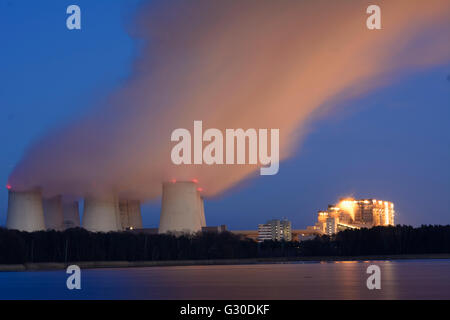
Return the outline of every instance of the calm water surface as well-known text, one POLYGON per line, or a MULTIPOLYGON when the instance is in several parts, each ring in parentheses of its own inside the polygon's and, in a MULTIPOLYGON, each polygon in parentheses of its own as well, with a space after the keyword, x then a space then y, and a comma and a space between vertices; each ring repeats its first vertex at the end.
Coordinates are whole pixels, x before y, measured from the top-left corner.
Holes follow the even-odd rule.
POLYGON ((82 270, 81 281, 82 290, 67 290, 66 285, 67 275, 64 270, 56 271, 22 272, 0 272, 0 299, 450 299, 450 260, 402 260, 397 261, 343 262, 322 262, 220 266, 195 266, 104 269, 90 269, 82 270), (368 290, 366 286, 366 268, 373 263, 381 267, 381 290, 368 290))

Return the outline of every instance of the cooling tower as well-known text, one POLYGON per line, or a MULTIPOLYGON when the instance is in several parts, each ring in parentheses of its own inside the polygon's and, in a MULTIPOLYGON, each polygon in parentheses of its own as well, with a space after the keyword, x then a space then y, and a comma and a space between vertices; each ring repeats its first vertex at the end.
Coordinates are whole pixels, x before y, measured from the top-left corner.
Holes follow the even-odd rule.
POLYGON ((120 214, 121 230, 136 229, 142 229, 142 219, 140 205, 140 201, 130 200, 120 200, 119 204, 120 214))
POLYGON ((63 200, 63 209, 64 225, 64 229, 74 228, 76 227, 80 227, 80 223, 79 206, 78 201, 64 202, 63 200))
POLYGON ((47 230, 63 230, 64 226, 63 225, 63 215, 62 196, 54 196, 56 197, 45 199, 43 201, 44 215, 45 221, 45 225, 47 230))
POLYGON ((9 229, 16 229, 16 230, 32 232, 34 231, 45 230, 45 223, 42 199, 41 191, 39 190, 21 192, 9 190, 8 203, 8 209, 6 227, 9 229))
POLYGON ((159 229, 159 233, 178 232, 191 233, 201 231, 202 225, 204 222, 204 213, 202 219, 202 202, 196 184, 192 182, 169 182, 163 184, 162 205, 159 229))
POLYGON ((206 227, 205 213, 204 210, 204 201, 203 197, 199 196, 200 202, 201 213, 200 214, 201 227, 206 227))
POLYGON ((89 231, 98 232, 102 232, 117 231, 121 228, 119 223, 120 217, 119 206, 117 198, 113 197, 105 197, 99 198, 89 197, 85 199, 84 205, 83 222, 83 227, 89 231))

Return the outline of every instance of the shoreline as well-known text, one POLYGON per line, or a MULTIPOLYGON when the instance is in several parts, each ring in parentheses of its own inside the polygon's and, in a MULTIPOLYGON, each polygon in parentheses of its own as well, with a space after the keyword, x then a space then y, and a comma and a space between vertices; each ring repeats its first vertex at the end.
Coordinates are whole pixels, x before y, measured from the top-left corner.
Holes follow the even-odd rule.
POLYGON ((351 261, 399 260, 436 259, 450 259, 450 254, 409 254, 407 255, 377 255, 355 256, 313 256, 309 257, 281 258, 263 258, 241 259, 224 259, 202 260, 183 260, 161 261, 91 261, 63 263, 55 262, 15 264, 0 264, 0 272, 35 271, 45 271, 66 269, 70 265, 77 265, 82 269, 111 268, 129 268, 152 267, 189 266, 224 265, 238 265, 261 264, 277 264, 299 262, 328 262, 351 261))

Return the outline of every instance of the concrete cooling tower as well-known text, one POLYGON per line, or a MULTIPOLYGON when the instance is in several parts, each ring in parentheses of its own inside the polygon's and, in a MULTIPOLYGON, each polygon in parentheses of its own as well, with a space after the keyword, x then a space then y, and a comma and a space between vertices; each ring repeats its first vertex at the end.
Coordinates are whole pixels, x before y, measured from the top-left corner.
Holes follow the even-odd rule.
POLYGON ((142 224, 142 219, 140 205, 140 201, 130 200, 119 200, 120 218, 120 226, 122 230, 137 229, 142 229, 143 225, 142 224))
POLYGON ((45 223, 41 191, 37 189, 37 190, 21 192, 9 190, 8 201, 8 207, 6 227, 9 229, 13 229, 31 232, 45 229, 45 223))
POLYGON ((71 201, 69 202, 63 201, 63 207, 64 229, 74 228, 76 227, 80 227, 79 205, 78 201, 71 201))
POLYGON ((83 227, 89 231, 98 232, 102 232, 117 231, 121 229, 120 224, 120 220, 119 203, 116 197, 109 197, 97 198, 89 197, 85 199, 84 205, 83 222, 83 227))
POLYGON ((60 231, 64 229, 63 218, 63 213, 62 196, 56 196, 51 198, 45 199, 43 201, 44 214, 45 222, 46 229, 51 230, 55 230, 60 231))
POLYGON ((192 233, 200 231, 205 225, 205 221, 203 209, 203 200, 200 196, 197 186, 194 182, 168 182, 163 184, 162 205, 159 229, 159 233, 175 232, 192 233))
POLYGON ((200 200, 201 214, 200 212, 201 225, 202 227, 206 227, 205 213, 204 210, 204 201, 203 197, 200 196, 199 198, 200 200))

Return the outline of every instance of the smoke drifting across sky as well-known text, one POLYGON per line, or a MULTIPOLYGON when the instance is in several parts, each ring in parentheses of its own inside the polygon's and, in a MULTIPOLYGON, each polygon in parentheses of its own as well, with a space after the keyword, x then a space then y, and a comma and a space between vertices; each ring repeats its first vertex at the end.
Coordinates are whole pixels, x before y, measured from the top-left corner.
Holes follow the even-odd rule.
POLYGON ((16 190, 41 186, 47 195, 64 194, 83 196, 89 193, 110 192, 144 200, 159 197, 162 181, 173 179, 183 180, 198 179, 207 197, 219 194, 251 175, 259 172, 255 166, 237 165, 203 165, 173 166, 169 154, 174 143, 170 142, 171 132, 178 127, 192 130, 194 120, 202 120, 204 128, 280 128, 280 158, 286 158, 299 146, 301 138, 313 118, 326 113, 325 107, 363 93, 377 86, 388 84, 402 70, 420 68, 450 60, 450 4, 449 0, 389 1, 376 1, 382 11, 382 30, 367 30, 366 25, 368 1, 241 0, 237 1, 164 1, 142 4, 130 29, 130 35, 143 43, 129 79, 120 90, 111 93, 106 102, 96 107, 90 115, 42 138, 30 148, 11 174, 9 181, 16 190))

